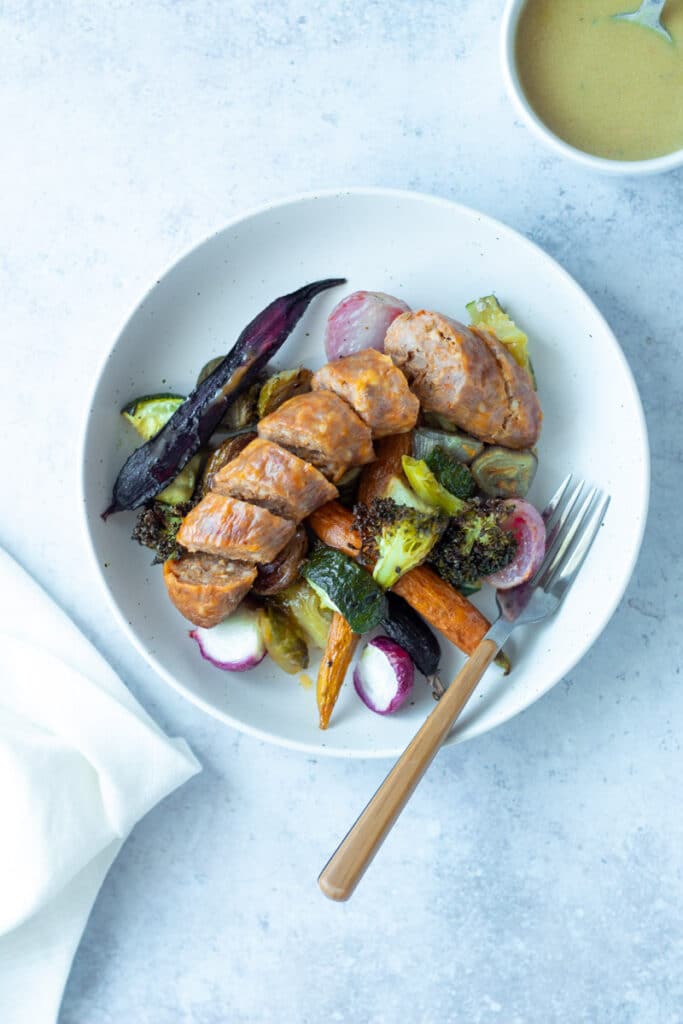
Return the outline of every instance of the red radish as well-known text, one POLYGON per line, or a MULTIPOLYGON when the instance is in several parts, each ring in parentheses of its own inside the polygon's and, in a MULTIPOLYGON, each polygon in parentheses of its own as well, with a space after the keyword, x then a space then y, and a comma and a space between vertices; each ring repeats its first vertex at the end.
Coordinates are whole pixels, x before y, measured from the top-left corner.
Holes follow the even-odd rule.
POLYGON ((391 323, 402 313, 409 311, 409 306, 400 300, 381 292, 356 291, 343 299, 333 310, 328 319, 325 332, 325 350, 329 360, 334 360, 371 347, 383 352, 385 333, 391 323))
POLYGON ((501 523, 502 528, 513 533, 517 541, 517 552, 512 562, 498 572, 486 578, 488 583, 500 590, 513 588, 530 579, 539 567, 544 557, 546 535, 544 522, 540 514, 534 506, 523 500, 518 499, 505 503, 511 507, 510 515, 501 523))
POLYGON ((258 611, 248 606, 241 606, 230 616, 212 628, 197 627, 188 634, 197 642, 202 657, 221 670, 237 672, 251 669, 262 661, 266 652, 258 611))
POLYGON ((382 715, 394 712, 406 702, 412 693, 414 681, 414 665, 407 651, 394 641, 383 635, 368 641, 358 661, 353 678, 355 688, 361 699, 370 710, 382 715))

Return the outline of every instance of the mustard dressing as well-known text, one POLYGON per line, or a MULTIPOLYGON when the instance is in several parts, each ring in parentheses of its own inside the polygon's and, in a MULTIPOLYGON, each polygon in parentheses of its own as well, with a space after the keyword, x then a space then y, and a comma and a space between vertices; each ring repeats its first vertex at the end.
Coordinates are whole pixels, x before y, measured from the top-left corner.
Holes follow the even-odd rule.
POLYGON ((610 15, 638 8, 638 0, 528 0, 518 20, 515 54, 518 73, 524 93, 538 116, 556 135, 577 148, 594 155, 619 160, 638 160, 664 155, 683 148, 683 0, 668 0, 661 20, 673 38, 671 44, 652 30, 627 22, 612 19, 610 15))

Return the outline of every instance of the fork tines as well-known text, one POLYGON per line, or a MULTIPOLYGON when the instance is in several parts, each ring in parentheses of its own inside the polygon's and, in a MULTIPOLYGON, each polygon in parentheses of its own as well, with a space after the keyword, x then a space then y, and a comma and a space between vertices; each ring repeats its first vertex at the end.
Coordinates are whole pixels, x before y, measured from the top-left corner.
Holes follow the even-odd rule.
POLYGON ((592 487, 583 499, 578 510, 574 513, 585 486, 584 481, 580 481, 570 489, 573 477, 569 474, 552 497, 542 513, 547 533, 545 558, 531 582, 560 598, 571 584, 582 564, 595 538, 609 505, 610 497, 604 494, 596 487, 592 487))

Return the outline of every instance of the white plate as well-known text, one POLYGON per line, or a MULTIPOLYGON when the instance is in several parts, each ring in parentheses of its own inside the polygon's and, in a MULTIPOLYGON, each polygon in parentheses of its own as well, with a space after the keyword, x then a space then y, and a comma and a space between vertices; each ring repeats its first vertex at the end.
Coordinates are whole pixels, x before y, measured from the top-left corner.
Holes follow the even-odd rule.
MULTIPOLYGON (((325 361, 321 338, 327 314, 343 295, 360 288, 390 292, 411 304, 463 318, 467 301, 494 291, 529 336, 545 419, 539 450, 540 466, 530 499, 541 506, 569 470, 594 481, 613 495, 606 522, 578 580, 558 615, 545 625, 517 630, 508 647, 515 668, 507 679, 492 667, 459 721, 455 741, 483 733, 526 708, 570 671, 605 627, 626 588, 641 544, 649 493, 649 458, 645 423, 636 386, 617 340, 591 301, 563 269, 532 243, 490 218, 441 199, 390 190, 357 190, 304 196, 265 207, 230 224, 188 253, 155 284, 120 332, 99 375, 87 419, 82 459, 85 520, 96 563, 118 618, 133 643, 160 675, 181 693, 224 722, 264 739, 316 754, 368 757, 395 756, 402 750, 433 704, 422 678, 417 681, 414 704, 384 718, 367 711, 347 681, 326 733, 318 731, 314 692, 266 661, 247 674, 224 674, 201 660, 186 623, 167 600, 159 567, 150 567, 150 554, 130 541, 135 514, 122 513, 101 521, 116 475, 134 442, 118 411, 133 396, 163 390, 188 393, 203 362, 229 349, 244 325, 273 298, 320 277, 346 276, 349 284, 318 297, 276 359, 280 367, 303 362, 314 369, 325 361)), ((444 641, 443 676, 450 679, 464 658, 444 641)))

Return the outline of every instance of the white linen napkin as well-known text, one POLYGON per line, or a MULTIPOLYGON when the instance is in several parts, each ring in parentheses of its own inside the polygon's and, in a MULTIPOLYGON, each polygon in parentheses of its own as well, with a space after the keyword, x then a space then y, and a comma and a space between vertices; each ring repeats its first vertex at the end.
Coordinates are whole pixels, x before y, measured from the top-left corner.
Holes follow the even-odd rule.
POLYGON ((137 702, 103 658, 37 584, 0 547, 0 1023, 5 1024, 54 1024, 75 951, 103 879, 130 830, 154 805, 201 769, 184 740, 167 738, 137 702))

